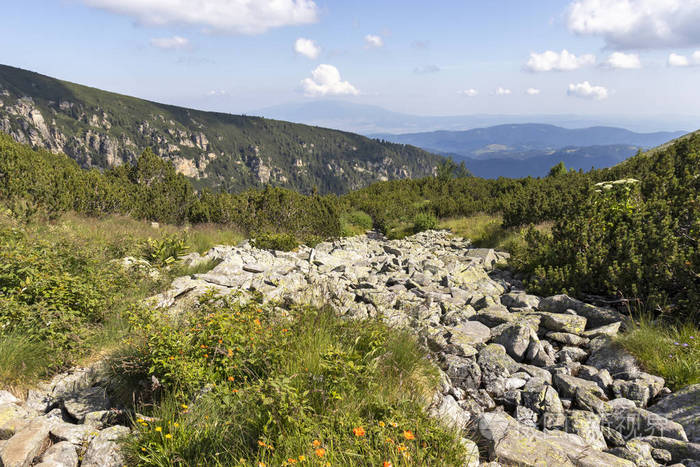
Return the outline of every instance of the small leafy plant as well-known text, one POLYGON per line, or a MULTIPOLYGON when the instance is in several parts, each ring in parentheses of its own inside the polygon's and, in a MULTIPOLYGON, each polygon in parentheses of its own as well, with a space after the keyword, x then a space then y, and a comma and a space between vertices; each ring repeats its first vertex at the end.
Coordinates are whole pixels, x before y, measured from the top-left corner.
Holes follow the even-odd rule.
POLYGON ((298 247, 299 243, 293 235, 285 233, 274 234, 270 233, 267 233, 256 236, 251 242, 256 248, 280 251, 291 251, 298 247))

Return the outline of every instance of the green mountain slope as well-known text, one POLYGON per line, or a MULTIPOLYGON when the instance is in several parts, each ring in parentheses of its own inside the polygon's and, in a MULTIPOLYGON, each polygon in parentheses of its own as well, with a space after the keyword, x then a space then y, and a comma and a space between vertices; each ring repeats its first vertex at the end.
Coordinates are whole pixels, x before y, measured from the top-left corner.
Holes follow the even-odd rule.
POLYGON ((158 155, 173 161, 178 171, 192 179, 195 186, 232 191, 269 184, 309 192, 316 188, 323 193, 342 193, 381 180, 418 177, 432 174, 442 158, 414 147, 377 141, 356 134, 261 118, 200 111, 157 103, 74 84, 16 68, 0 65, 0 130, 11 135, 15 140, 69 155, 84 167, 108 168, 132 161, 148 146, 158 155))

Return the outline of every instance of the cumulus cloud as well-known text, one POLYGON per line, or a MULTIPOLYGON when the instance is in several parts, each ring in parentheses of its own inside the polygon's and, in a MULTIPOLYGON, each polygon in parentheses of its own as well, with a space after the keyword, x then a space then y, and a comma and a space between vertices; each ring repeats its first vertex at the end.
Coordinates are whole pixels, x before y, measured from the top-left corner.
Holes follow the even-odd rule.
POLYGON ((383 46, 383 41, 382 37, 378 35, 368 34, 364 37, 367 48, 368 47, 378 48, 383 46))
POLYGON ((295 41, 294 48, 295 52, 306 57, 310 59, 315 59, 319 56, 321 49, 313 40, 305 38, 299 38, 295 41))
POLYGON ((458 91, 458 94, 469 97, 474 97, 478 95, 478 91, 476 89, 472 88, 464 90, 462 90, 458 91))
POLYGON ((195 25, 222 32, 246 34, 258 34, 272 28, 313 23, 318 20, 318 7, 312 0, 147 0, 82 0, 87 5, 132 17, 143 23, 159 25, 172 24, 182 24, 195 25))
POLYGON ((628 54, 621 52, 613 52, 608 58, 603 65, 608 68, 615 69, 637 69, 641 68, 641 62, 638 54, 628 54))
POLYGON ((301 83, 302 89, 305 95, 311 97, 331 95, 356 95, 360 93, 354 86, 347 81, 342 81, 340 74, 337 68, 331 65, 325 64, 321 64, 311 72, 311 78, 305 78, 301 83))
POLYGON ((436 65, 426 65, 422 66, 419 66, 413 69, 414 73, 419 74, 427 74, 436 73, 440 71, 440 67, 436 65))
POLYGON ((495 94, 501 96, 509 95, 513 92, 510 89, 501 87, 498 87, 496 91, 495 90, 495 94))
POLYGON ((681 67, 696 66, 700 66, 700 50, 695 52, 689 57, 674 53, 670 54, 667 62, 669 67, 681 67))
POLYGON ((689 61, 688 57, 674 53, 671 53, 668 58, 668 65, 672 67, 686 67, 690 65, 690 61, 689 61))
POLYGON ((700 44, 700 30, 697 26, 700 21, 700 0, 576 0, 570 4, 567 15, 569 29, 578 34, 599 36, 604 38, 608 47, 617 49, 666 48, 676 46, 691 46, 700 44))
POLYGON ((533 96, 538 95, 541 93, 540 89, 534 88, 529 88, 526 90, 526 94, 533 96))
POLYGON ((585 82, 574 84, 570 84, 567 91, 567 95, 582 98, 596 100, 603 100, 608 98, 608 90, 602 86, 591 85, 589 81, 583 81, 585 82))
POLYGON ((594 64, 596 59, 594 55, 588 54, 577 56, 564 49, 561 53, 549 50, 542 53, 531 53, 528 61, 525 66, 526 69, 533 72, 558 71, 568 71, 575 70, 581 67, 594 64))
POLYGON ((189 46, 189 40, 185 38, 178 36, 172 36, 174 37, 160 38, 154 38, 150 40, 150 44, 155 47, 163 49, 181 49, 189 46))

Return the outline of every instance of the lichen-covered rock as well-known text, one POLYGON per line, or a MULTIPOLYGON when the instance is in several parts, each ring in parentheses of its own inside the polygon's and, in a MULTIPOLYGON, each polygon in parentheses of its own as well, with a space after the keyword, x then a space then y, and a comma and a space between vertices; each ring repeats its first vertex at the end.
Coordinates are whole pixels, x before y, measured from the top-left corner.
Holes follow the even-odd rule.
POLYGON ((586 318, 581 316, 569 314, 551 313, 541 312, 537 314, 541 317, 541 326, 551 331, 565 332, 577 335, 582 334, 586 326, 586 318))
POLYGON ((459 429, 460 430, 465 428, 470 422, 470 414, 460 407, 452 395, 445 395, 447 396, 440 397, 438 402, 432 406, 429 412, 431 416, 435 417, 443 421, 447 426, 459 429))
POLYGON ((586 318, 590 328, 594 328, 619 322, 622 322, 625 318, 622 314, 614 310, 591 305, 565 295, 557 295, 544 298, 540 301, 539 309, 545 311, 550 311, 556 313, 564 313, 569 309, 573 310, 580 316, 586 318))
POLYGON ((567 413, 568 420, 567 427, 567 431, 575 434, 581 437, 585 442, 589 444, 594 448, 600 450, 604 450, 608 447, 601 429, 600 421, 600 417, 588 411, 572 410, 567 413))
POLYGON ((31 465, 34 459, 40 455, 48 446, 50 442, 49 437, 49 423, 38 418, 33 420, 12 436, 3 447, 0 453, 0 464, 4 467, 27 467, 31 465))
POLYGON ((453 385, 459 388, 466 389, 478 389, 481 384, 482 374, 481 368, 473 358, 464 358, 452 355, 447 355, 445 362, 445 370, 453 385))
POLYGON ((114 426, 105 429, 91 439, 82 461, 81 467, 120 467, 124 465, 124 459, 121 453, 117 440, 127 435, 131 432, 127 427, 121 426, 114 426))
POLYGON ((494 343, 501 344, 512 358, 517 361, 522 361, 530 344, 531 337, 537 339, 532 329, 529 325, 521 323, 512 323, 514 324, 507 325, 503 331, 496 337, 493 340, 494 343))
POLYGON ((619 410, 613 410, 605 416, 605 423, 619 432, 627 439, 644 436, 661 436, 676 439, 682 441, 688 441, 685 431, 681 425, 656 414, 641 408, 635 407, 619 410))
POLYGON ((700 443, 692 443, 676 439, 660 436, 645 436, 637 438, 637 439, 648 444, 655 449, 663 449, 669 452, 672 457, 672 462, 681 462, 686 459, 691 459, 696 461, 700 461, 700 443))
POLYGON ((606 369, 614 379, 622 379, 629 380, 637 378, 641 372, 635 358, 607 336, 600 336, 591 340, 589 347, 591 353, 585 364, 600 369, 606 369))
POLYGON ((46 467, 50 466, 71 467, 77 467, 79 462, 78 454, 75 446, 68 442, 63 441, 55 444, 48 448, 42 457, 42 462, 37 465, 46 467))
POLYGON ((31 413, 24 408, 13 403, 7 403, 0 405, 0 440, 5 440, 11 438, 15 433, 23 428, 28 423, 31 416, 31 413))
POLYGON ((648 408, 649 411, 683 425, 689 441, 693 443, 700 443, 700 384, 695 384, 682 389, 675 393, 667 396, 648 408))

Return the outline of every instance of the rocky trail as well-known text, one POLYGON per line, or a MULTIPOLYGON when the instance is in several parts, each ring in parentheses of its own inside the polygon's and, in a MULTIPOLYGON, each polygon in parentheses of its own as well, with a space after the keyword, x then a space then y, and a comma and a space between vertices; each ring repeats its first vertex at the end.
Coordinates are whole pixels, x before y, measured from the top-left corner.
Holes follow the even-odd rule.
MULTIPOLYGON (((234 247, 215 247, 204 256, 190 255, 183 259, 190 264, 217 259, 220 263, 208 273, 175 279, 169 291, 153 298, 153 304, 177 313, 211 288, 223 294, 241 291, 241 300, 254 290, 281 308, 295 304, 329 306, 348 319, 380 318, 392 327, 409 329, 416 334, 442 372, 442 384, 429 409, 432 414, 461 429, 483 449, 468 440, 474 455, 464 465, 652 466, 659 465, 700 466, 700 384, 672 394, 662 378, 643 372, 632 357, 614 344, 614 337, 625 325, 626 318, 617 311, 587 304, 564 295, 542 298, 524 293, 521 282, 508 271, 497 269, 509 256, 491 250, 470 248, 469 242, 442 232, 431 231, 391 242, 374 233, 287 252, 270 252, 254 248, 247 243, 234 247)), ((124 464, 115 439, 129 433, 127 412, 110 404, 104 364, 75 369, 30 392, 26 402, 0 392, 0 458, 3 466, 119 466, 124 464)))

